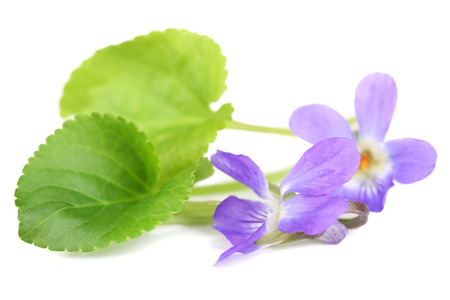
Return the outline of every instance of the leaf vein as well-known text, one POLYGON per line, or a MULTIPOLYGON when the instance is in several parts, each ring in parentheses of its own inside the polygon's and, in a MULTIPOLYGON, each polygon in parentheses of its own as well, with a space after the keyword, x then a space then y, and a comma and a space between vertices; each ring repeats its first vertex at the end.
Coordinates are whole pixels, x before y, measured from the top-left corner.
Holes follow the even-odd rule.
POLYGON ((141 179, 135 173, 122 163, 113 157, 107 154, 92 148, 86 146, 80 145, 75 145, 71 146, 67 146, 65 147, 74 148, 78 148, 76 147, 82 148, 95 153, 102 155, 113 162, 119 166, 123 169, 132 177, 139 183, 149 190, 150 190, 150 186, 145 182, 141 179))

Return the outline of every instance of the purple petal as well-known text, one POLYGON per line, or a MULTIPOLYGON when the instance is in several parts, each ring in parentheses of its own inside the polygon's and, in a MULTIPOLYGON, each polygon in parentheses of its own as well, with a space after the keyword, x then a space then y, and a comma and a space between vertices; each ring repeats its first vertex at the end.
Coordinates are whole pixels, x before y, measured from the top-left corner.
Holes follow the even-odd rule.
POLYGON ((336 223, 332 225, 328 228, 325 231, 320 237, 316 238, 316 239, 326 243, 329 244, 337 244, 341 242, 346 236, 348 234, 348 230, 346 226, 339 222, 336 222, 336 223))
POLYGON ((424 179, 434 170, 437 154, 435 150, 428 142, 422 140, 407 138, 409 139, 403 139, 393 140, 385 143, 385 146, 390 155, 390 159, 393 165, 393 175, 395 180, 401 183, 412 183, 424 179))
POLYGON ((283 180, 280 187, 283 195, 291 192, 295 192, 307 195, 317 196, 327 194, 334 190, 352 178, 359 166, 361 157, 358 151, 356 142, 347 138, 332 138, 321 141, 310 148, 304 154, 283 180))
POLYGON ((264 199, 268 199, 271 198, 268 188, 268 183, 262 171, 249 157, 242 155, 236 155, 218 150, 215 154, 211 156, 211 161, 213 165, 231 177, 252 189, 258 196, 264 199))
POLYGON ((219 204, 213 217, 214 224, 214 228, 220 232, 234 245, 239 245, 247 240, 265 223, 269 209, 266 203, 248 200, 244 200, 233 196, 232 195, 219 204))
POLYGON ((386 174, 375 176, 373 174, 371 179, 364 178, 356 176, 350 181, 334 192, 334 194, 339 195, 349 201, 358 201, 366 204, 372 212, 381 212, 384 207, 387 192, 393 185, 393 178, 392 174, 386 174))
POLYGON ((339 217, 347 211, 349 206, 347 202, 341 197, 332 195, 328 195, 316 197, 301 195, 295 195, 281 203, 281 213, 278 226, 278 230, 289 233, 303 232, 309 235, 315 235, 321 233, 337 221, 339 217))
POLYGON ((264 235, 264 234, 266 230, 265 222, 262 226, 255 231, 253 235, 252 235, 246 240, 241 243, 234 246, 229 249, 223 253, 222 254, 219 258, 216 263, 217 266, 217 264, 230 256, 235 253, 241 253, 246 254, 257 250, 263 246, 258 246, 254 245, 255 242, 264 235))
POLYGON ((356 116, 359 126, 359 137, 370 137, 377 141, 383 141, 390 124, 396 105, 397 95, 397 89, 393 78, 386 74, 380 73, 374 73, 364 78, 359 84, 356 90, 355 103, 356 116))
POLYGON ((355 137, 348 122, 339 113, 325 105, 315 104, 301 107, 295 110, 291 116, 289 122, 289 126, 292 132, 303 139, 314 144, 326 138, 341 137, 346 137, 351 139, 355 139, 355 137))

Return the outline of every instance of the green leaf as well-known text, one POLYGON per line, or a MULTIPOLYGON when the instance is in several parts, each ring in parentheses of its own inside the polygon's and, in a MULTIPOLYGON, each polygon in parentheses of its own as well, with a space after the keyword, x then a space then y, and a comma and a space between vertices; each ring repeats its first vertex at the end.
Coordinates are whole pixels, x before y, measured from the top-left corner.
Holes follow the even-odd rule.
POLYGON ((205 179, 213 175, 214 171, 213 165, 212 164, 208 158, 204 157, 202 158, 201 158, 199 162, 198 167, 194 174, 195 176, 195 182, 197 182, 205 179))
POLYGON ((23 173, 19 180, 16 192, 16 204, 19 209, 19 235, 22 240, 51 250, 90 251, 108 246, 112 241, 120 242, 137 237, 144 231, 149 231, 162 222, 166 222, 173 214, 181 211, 193 185, 195 165, 181 172, 159 188, 158 178, 159 174, 158 159, 151 144, 147 143, 145 135, 137 130, 136 126, 122 119, 106 115, 92 114, 92 116, 78 116, 73 120, 66 121, 63 127, 47 138, 46 144, 42 145, 24 168, 23 173))
POLYGON ((219 46, 210 38, 181 30, 170 29, 163 32, 153 32, 144 36, 138 36, 133 40, 99 50, 76 70, 72 74, 65 87, 61 102, 61 116, 66 117, 73 114, 96 112, 118 115, 135 123, 147 136, 156 149, 162 169, 162 183, 206 154, 209 144, 215 140, 217 131, 223 129, 231 118, 232 108, 230 104, 225 104, 216 113, 211 110, 210 103, 218 100, 226 88, 225 82, 227 75, 225 67, 226 59, 222 54, 219 46))

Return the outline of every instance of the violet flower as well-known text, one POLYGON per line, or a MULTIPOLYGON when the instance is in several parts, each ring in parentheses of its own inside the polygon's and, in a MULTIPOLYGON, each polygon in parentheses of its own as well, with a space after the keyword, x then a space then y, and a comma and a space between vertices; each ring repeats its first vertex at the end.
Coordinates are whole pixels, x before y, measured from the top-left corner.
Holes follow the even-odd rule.
POLYGON ((278 230, 287 233, 303 232, 309 235, 316 235, 322 233, 332 226, 322 237, 330 243, 337 243, 344 238, 347 229, 340 223, 334 226, 340 216, 346 212, 349 206, 343 198, 329 194, 334 190, 352 178, 359 165, 360 159, 356 143, 348 138, 334 138, 324 140, 311 147, 300 159, 285 177, 279 188, 274 190, 268 183, 260 168, 248 157, 219 151, 210 158, 213 165, 233 178, 252 189, 260 197, 259 201, 246 200, 231 196, 226 199, 218 206, 213 219, 215 224, 214 228, 223 234, 234 245, 221 255, 218 262, 237 252, 248 253, 261 248, 254 243, 264 235, 278 230))
POLYGON ((346 137, 357 141, 361 159, 359 168, 352 180, 340 188, 336 193, 348 200, 364 202, 373 212, 379 212, 383 210, 387 192, 394 185, 393 180, 404 184, 408 184, 424 179, 433 171, 437 155, 435 149, 426 141, 411 138, 392 140, 385 143, 384 139, 394 112, 397 98, 397 91, 395 82, 388 74, 374 73, 364 78, 359 84, 356 90, 355 101, 356 118, 359 126, 358 138, 353 132, 348 122, 339 113, 324 105, 317 104, 300 107, 292 114, 289 124, 292 131, 298 136, 312 143, 316 143, 326 138, 339 137, 346 137))

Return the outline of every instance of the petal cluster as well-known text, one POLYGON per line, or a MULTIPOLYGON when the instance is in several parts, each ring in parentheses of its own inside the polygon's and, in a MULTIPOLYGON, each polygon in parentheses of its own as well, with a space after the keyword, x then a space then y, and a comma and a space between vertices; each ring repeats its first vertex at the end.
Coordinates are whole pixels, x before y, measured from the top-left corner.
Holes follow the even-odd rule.
POLYGON ((237 252, 246 253, 254 251, 261 247, 254 243, 265 234, 278 230, 288 233, 303 232, 309 235, 324 233, 324 238, 333 243, 338 243, 347 233, 336 223, 338 218, 348 210, 348 203, 340 196, 329 194, 352 178, 360 163, 360 156, 358 152, 356 142, 347 138, 333 138, 323 140, 311 147, 304 154, 283 180, 278 191, 274 192, 269 186, 261 169, 248 157, 219 151, 210 158, 213 165, 236 180, 251 188, 260 197, 258 201, 242 199, 232 196, 224 200, 218 207, 214 216, 214 228, 223 234, 234 246, 221 255, 218 262, 237 252))
POLYGON ((363 202, 374 212, 379 212, 383 210, 387 192, 394 185, 393 180, 402 183, 412 183, 423 179, 429 175, 434 169, 437 156, 435 149, 426 141, 411 138, 394 140, 386 142, 384 140, 395 109, 397 98, 397 90, 395 82, 391 76, 381 73, 374 73, 364 78, 357 87, 355 97, 355 111, 359 130, 357 136, 353 132, 348 122, 336 111, 324 105, 317 104, 300 107, 291 116, 289 124, 292 131, 298 136, 312 143, 316 143, 326 138, 339 137, 346 137, 357 141, 361 159, 359 168, 353 178, 335 193, 349 200, 363 202))

